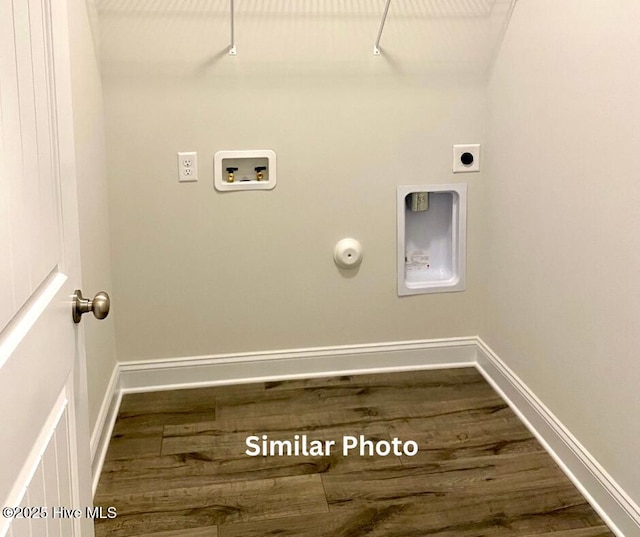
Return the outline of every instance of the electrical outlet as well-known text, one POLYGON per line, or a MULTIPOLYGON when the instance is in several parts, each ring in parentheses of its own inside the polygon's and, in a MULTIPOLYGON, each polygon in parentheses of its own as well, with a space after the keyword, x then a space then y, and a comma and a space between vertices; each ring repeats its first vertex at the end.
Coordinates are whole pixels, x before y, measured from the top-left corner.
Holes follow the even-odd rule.
POLYGON ((179 182, 194 182, 198 180, 197 159, 197 152, 178 152, 178 178, 179 182))
POLYGON ((480 144, 467 144, 465 145, 453 145, 453 173, 480 172, 480 144))

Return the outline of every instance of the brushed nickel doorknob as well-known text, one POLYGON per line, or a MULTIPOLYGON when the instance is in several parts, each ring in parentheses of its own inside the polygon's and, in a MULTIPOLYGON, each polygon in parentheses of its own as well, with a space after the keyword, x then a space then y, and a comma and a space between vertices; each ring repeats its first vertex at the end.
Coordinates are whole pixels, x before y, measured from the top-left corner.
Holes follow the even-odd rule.
POLYGON ((74 323, 80 323, 83 314, 91 311, 97 319, 101 320, 107 317, 110 307, 110 300, 109 295, 105 292, 98 292, 93 299, 85 299, 82 295, 81 290, 75 290, 72 307, 72 314, 74 323))

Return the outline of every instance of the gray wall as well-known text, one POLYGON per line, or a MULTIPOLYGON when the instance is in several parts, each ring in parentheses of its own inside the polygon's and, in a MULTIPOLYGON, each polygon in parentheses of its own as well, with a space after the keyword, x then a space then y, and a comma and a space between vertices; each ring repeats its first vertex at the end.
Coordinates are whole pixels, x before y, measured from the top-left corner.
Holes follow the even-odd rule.
POLYGON ((226 56, 228 13, 207 8, 106 10, 101 15, 115 293, 116 297, 118 358, 122 361, 467 335, 478 333, 480 316, 482 210, 481 174, 452 175, 452 144, 483 142, 486 99, 485 72, 497 37, 494 18, 436 17, 405 12, 387 21, 389 53, 377 58, 371 55, 382 7, 376 2, 364 2, 365 12, 342 12, 334 6, 323 13, 303 12, 318 3, 301 3, 301 13, 284 11, 262 12, 274 4, 265 2, 237 15, 238 57, 226 56), (468 278, 466 292, 401 298, 396 296, 396 185, 449 182, 469 182, 468 278), (272 192, 220 193, 213 189, 213 153, 225 149, 273 149, 278 156, 278 185, 272 192), (331 260, 335 242, 351 235, 364 246, 364 261, 356 274, 341 273, 331 260), (177 183, 176 152, 198 151, 200 182, 193 184, 177 183), (433 32, 447 36, 435 47, 433 32), (445 46, 458 34, 459 46, 445 46))
POLYGON ((640 500, 640 465, 636 464, 640 439, 640 363, 637 352, 640 347, 640 210, 640 185, 634 156, 640 152, 640 41, 637 28, 640 4, 634 0, 603 2, 596 0, 519 0, 490 85, 490 115, 486 162, 488 242, 484 258, 489 264, 485 325, 480 334, 636 501, 640 500))

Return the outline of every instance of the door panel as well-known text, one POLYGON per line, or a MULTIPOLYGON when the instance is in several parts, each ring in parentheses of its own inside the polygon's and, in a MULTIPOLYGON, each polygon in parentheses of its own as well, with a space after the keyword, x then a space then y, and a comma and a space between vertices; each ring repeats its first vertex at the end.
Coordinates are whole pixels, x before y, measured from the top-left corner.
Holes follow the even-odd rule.
POLYGON ((71 317, 71 296, 80 283, 77 211, 66 4, 66 0, 0 0, 0 209, 0 251, 2 255, 0 278, 0 406, 2 410, 0 433, 0 502, 2 506, 45 507, 48 516, 44 519, 22 519, 0 518, 0 537, 77 536, 90 537, 93 533, 91 520, 51 518, 51 508, 57 506, 82 510, 91 505, 88 424, 77 417, 86 418, 86 384, 81 327, 73 323, 71 317))
POLYGON ((73 506, 71 498, 70 466, 72 454, 70 446, 73 439, 69 432, 69 401, 63 396, 55 404, 39 439, 35 442, 32 453, 29 458, 33 464, 26 467, 27 474, 20 479, 27 484, 20 505, 30 507, 47 506, 47 518, 43 520, 37 519, 16 519, 11 527, 13 537, 34 537, 38 535, 49 537, 71 537, 81 535, 79 525, 75 525, 72 518, 54 517, 51 508, 55 506, 73 506))
POLYGON ((50 70, 46 67, 52 63, 46 21, 46 12, 41 9, 29 8, 32 68, 34 87, 34 106, 36 122, 36 152, 33 157, 37 165, 37 171, 32 191, 37 194, 37 198, 27 197, 35 210, 29 212, 32 225, 33 242, 38 250, 38 255, 30 255, 32 265, 30 269, 32 289, 41 283, 54 268, 61 254, 61 242, 59 238, 59 227, 57 186, 59 181, 53 176, 57 169, 54 162, 56 140, 52 115, 50 70))
POLYGON ((47 26, 48 13, 45 5, 40 2, 16 2, 1 0, 0 18, 4 21, 16 20, 13 25, 3 24, 0 46, 3 50, 1 95, 2 115, 3 181, 5 216, 0 224, 0 244, 8 262, 4 264, 1 297, 14 297, 0 309, 0 327, 4 327, 8 321, 25 303, 35 290, 56 267, 61 253, 59 199, 59 187, 55 160, 56 144, 52 87, 52 64, 50 36, 47 26), (9 270, 12 277, 6 277, 9 270))
MULTIPOLYGON (((0 265, 0 331, 3 328, 11 317, 14 309, 13 292, 13 266, 12 257, 9 247, 11 243, 9 221, 9 198, 10 194, 8 181, 1 178, 8 177, 6 170, 3 137, 2 97, 1 93, 2 87, 0 83, 0 180, 0 214, 0 250, 2 258, 0 265)), ((0 41, 0 49, 3 47, 0 41)))
POLYGON ((31 74, 31 65, 30 34, 28 20, 28 2, 11 2, 9 9, 12 13, 8 21, 14 20, 13 28, 8 29, 7 33, 13 33, 9 49, 4 49, 9 70, 8 77, 3 76, 3 96, 7 93, 8 107, 3 106, 6 121, 4 140, 9 166, 11 213, 14 295, 14 312, 27 300, 32 290, 30 268, 30 250, 35 247, 31 240, 33 222, 29 222, 29 214, 21 209, 32 208, 35 198, 29 196, 33 191, 37 167, 35 160, 36 150, 36 133, 33 80, 31 74), (11 63, 11 54, 12 48, 15 60, 11 63))

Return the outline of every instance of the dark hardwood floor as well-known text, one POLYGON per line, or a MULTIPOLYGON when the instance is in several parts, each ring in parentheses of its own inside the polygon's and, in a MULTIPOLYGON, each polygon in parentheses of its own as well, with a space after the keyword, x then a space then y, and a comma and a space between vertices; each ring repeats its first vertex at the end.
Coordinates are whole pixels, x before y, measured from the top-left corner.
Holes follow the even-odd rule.
POLYGON ((478 537, 482 536, 601 537, 613 535, 547 453, 475 369, 452 369, 287 381, 126 395, 123 399, 94 503, 117 508, 117 518, 96 521, 96 537, 361 537, 478 537), (295 440, 294 435, 317 441, 336 441, 325 456, 248 456, 246 438, 253 435, 270 440, 295 440), (410 444, 387 456, 360 454, 358 446, 343 456, 342 438, 360 436, 383 449, 395 439, 417 442, 419 451, 411 457, 410 444))

